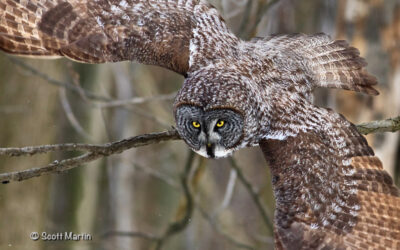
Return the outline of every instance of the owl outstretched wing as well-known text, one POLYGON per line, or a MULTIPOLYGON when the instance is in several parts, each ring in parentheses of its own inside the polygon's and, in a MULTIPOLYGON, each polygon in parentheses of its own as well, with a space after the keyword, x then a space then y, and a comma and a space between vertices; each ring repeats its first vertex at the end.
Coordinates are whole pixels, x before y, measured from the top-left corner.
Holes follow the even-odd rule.
POLYGON ((0 49, 9 53, 20 55, 44 57, 57 57, 64 56, 80 62, 93 63, 114 62, 128 60, 137 61, 141 63, 161 66, 184 75, 188 72, 191 64, 198 66, 217 56, 226 53, 221 45, 217 50, 208 44, 217 41, 211 37, 217 37, 226 41, 233 41, 237 39, 230 32, 216 10, 204 0, 35 0, 0 0, 0 49))
POLYGON ((349 122, 342 116, 324 109, 313 107, 314 113, 307 115, 317 124, 315 128, 304 131, 300 131, 297 135, 288 137, 284 140, 267 139, 260 142, 260 146, 270 166, 273 179, 274 192, 276 197, 275 230, 276 249, 400 249, 400 203, 399 190, 394 186, 393 181, 387 172, 383 169, 381 161, 376 157, 363 136, 359 134, 355 126, 349 122))
POLYGON ((339 88, 361 92, 371 95, 377 95, 379 92, 372 87, 377 84, 376 78, 369 74, 363 69, 367 64, 365 60, 360 56, 358 49, 349 46, 348 42, 341 40, 332 40, 328 35, 321 33, 311 35, 300 34, 280 35, 275 35, 261 39, 259 38, 252 40, 264 47, 269 56, 282 63, 279 67, 284 67, 291 71, 290 78, 293 82, 290 86, 296 89, 297 93, 309 94, 317 87, 339 88), (287 64, 293 61, 293 65, 287 64))

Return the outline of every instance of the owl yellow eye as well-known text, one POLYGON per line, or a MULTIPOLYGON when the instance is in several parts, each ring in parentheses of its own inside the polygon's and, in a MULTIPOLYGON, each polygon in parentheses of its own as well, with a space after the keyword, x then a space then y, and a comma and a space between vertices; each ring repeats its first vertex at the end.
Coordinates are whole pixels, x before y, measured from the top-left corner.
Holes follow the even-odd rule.
POLYGON ((196 121, 193 121, 192 123, 193 127, 198 128, 200 127, 200 123, 196 121))
POLYGON ((225 122, 222 120, 221 120, 217 122, 216 126, 219 127, 219 128, 224 126, 225 122))

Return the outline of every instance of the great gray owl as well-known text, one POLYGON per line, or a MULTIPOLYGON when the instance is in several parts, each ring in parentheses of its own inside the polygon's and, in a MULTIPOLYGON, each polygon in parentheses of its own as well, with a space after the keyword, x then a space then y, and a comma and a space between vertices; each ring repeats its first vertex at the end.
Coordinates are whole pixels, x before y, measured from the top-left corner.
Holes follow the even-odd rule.
POLYGON ((206 157, 224 157, 243 147, 260 146, 271 168, 276 202, 275 225, 275 244, 278 249, 400 249, 400 203, 399 192, 366 141, 344 117, 330 110, 312 105, 312 90, 317 87, 333 87, 357 91, 374 95, 378 93, 372 86, 376 84, 376 79, 364 71, 365 61, 360 57, 357 49, 350 47, 345 41, 333 41, 325 34, 307 35, 280 35, 246 41, 241 40, 231 33, 216 10, 204 0, 0 0, 0 48, 8 53, 33 56, 54 57, 64 56, 80 62, 96 63, 132 60, 167 68, 185 76, 185 81, 176 98, 174 106, 177 129, 180 135, 193 150, 206 157))

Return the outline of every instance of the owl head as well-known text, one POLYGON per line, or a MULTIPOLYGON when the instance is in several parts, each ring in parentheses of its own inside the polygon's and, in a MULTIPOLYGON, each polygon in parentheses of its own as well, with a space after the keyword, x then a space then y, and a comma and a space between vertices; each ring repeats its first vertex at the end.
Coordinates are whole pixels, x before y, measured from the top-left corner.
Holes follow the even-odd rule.
POLYGON ((232 70, 228 72, 224 69, 217 70, 213 69, 209 70, 206 69, 198 71, 186 78, 183 88, 179 91, 174 104, 174 111, 178 133, 191 149, 204 157, 219 158, 228 156, 238 149, 247 146, 249 146, 255 125, 256 120, 254 116, 251 98, 248 95, 249 79, 241 75, 237 74, 232 70))
POLYGON ((180 135, 191 148, 196 152, 205 157, 218 158, 230 155, 240 143, 243 135, 244 121, 242 115, 237 111, 226 108, 219 108, 207 110, 200 106, 187 104, 178 106, 176 112, 176 118, 177 128, 180 135))

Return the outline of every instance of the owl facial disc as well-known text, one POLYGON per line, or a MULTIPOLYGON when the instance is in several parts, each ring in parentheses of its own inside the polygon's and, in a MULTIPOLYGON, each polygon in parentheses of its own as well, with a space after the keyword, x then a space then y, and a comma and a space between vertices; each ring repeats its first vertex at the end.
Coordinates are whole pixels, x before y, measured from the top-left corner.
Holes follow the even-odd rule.
POLYGON ((233 153, 242 137, 243 131, 243 118, 239 113, 230 109, 216 109, 204 111, 202 108, 196 106, 186 105, 182 105, 176 108, 175 115, 178 133, 195 152, 207 158, 219 158, 228 156, 233 153))

